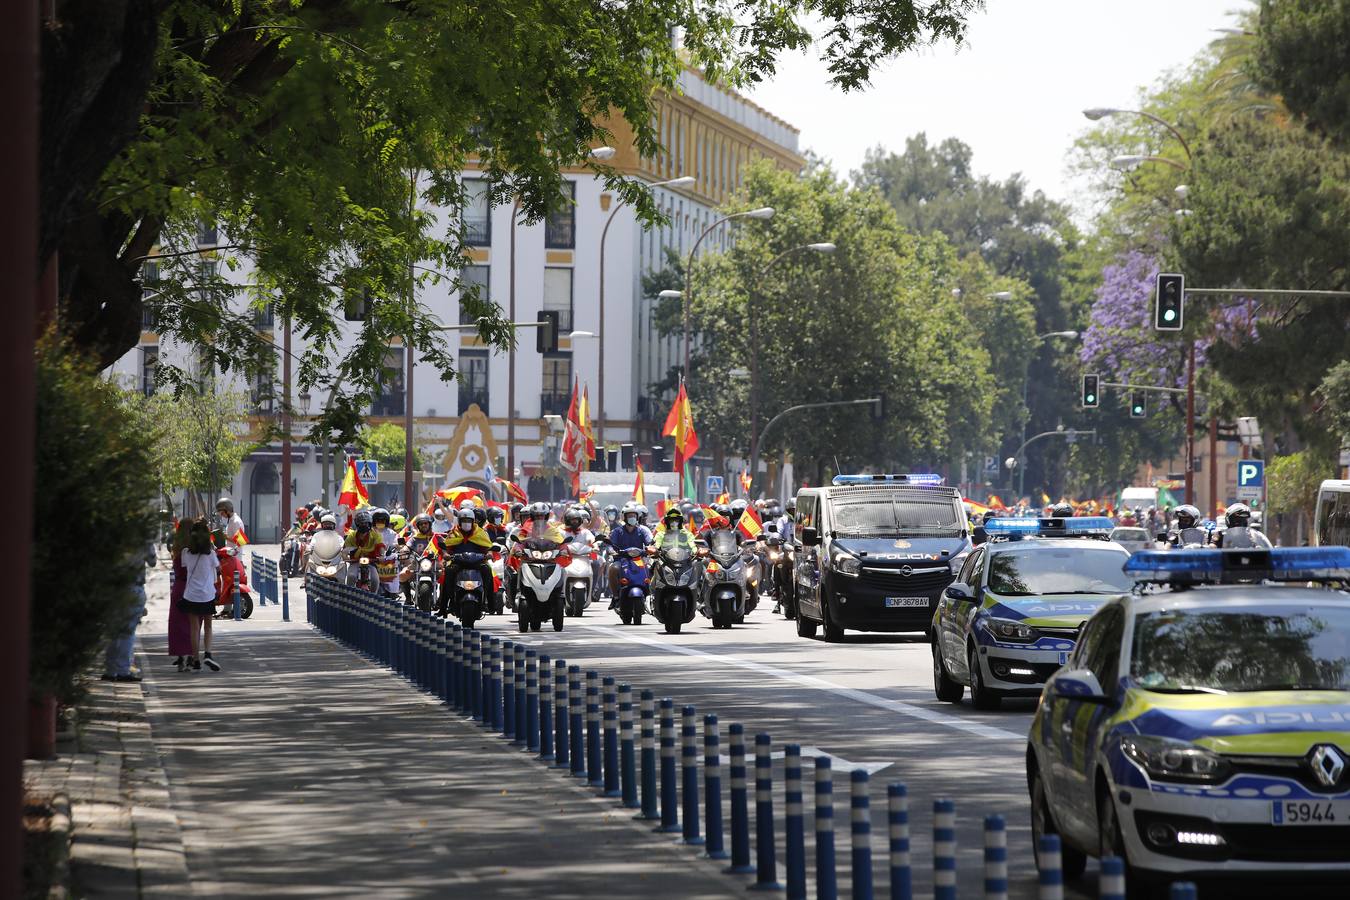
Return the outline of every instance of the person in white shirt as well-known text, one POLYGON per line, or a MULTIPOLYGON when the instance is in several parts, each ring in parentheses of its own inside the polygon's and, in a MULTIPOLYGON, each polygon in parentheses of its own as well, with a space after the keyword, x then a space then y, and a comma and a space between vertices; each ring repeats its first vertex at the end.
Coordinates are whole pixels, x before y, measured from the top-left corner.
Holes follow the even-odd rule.
POLYGON ((233 545, 235 536, 244 529, 243 521, 235 512, 233 502, 227 497, 221 497, 216 504, 217 513, 220 519, 220 526, 228 544, 233 545))
POLYGON ((220 671, 220 666, 211 655, 212 620, 216 595, 216 576, 219 569, 219 562, 211 536, 211 529, 205 518, 200 518, 192 523, 187 545, 182 554, 182 563, 187 575, 180 610, 188 614, 191 643, 191 657, 186 668, 199 671, 204 663, 213 671, 220 671))
POLYGON ((434 511, 432 529, 434 534, 448 534, 452 529, 451 523, 447 519, 444 509, 438 506, 434 511))

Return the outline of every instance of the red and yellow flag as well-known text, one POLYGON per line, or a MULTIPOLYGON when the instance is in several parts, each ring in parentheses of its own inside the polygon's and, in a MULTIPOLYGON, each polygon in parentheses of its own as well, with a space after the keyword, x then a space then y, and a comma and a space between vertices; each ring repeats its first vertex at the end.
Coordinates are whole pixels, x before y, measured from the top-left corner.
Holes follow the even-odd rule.
POLYGON ((579 392, 577 382, 574 378, 574 385, 566 420, 564 436, 560 452, 560 465, 571 473, 571 492, 574 496, 580 493, 580 472, 583 467, 586 442, 584 433, 580 425, 579 408, 579 392))
POLYGON ((596 455, 596 450, 593 425, 589 409, 588 386, 583 386, 579 411, 579 423, 585 442, 585 459, 594 459, 596 455))
POLYGON ((730 502, 730 495, 726 491, 717 496, 714 503, 720 505, 728 505, 730 502))
POLYGON ((1007 508, 1001 499, 996 495, 991 494, 988 498, 988 506, 993 509, 1000 510, 1004 510, 1007 508))
POLYGON ((748 497, 752 487, 753 481, 751 475, 747 472, 742 472, 739 477, 739 481, 743 493, 748 497))
POLYGON ((244 546, 250 543, 245 531, 242 527, 235 534, 232 539, 238 546, 244 546))
POLYGON ((661 500, 656 503, 655 511, 656 521, 663 519, 666 512, 674 503, 676 501, 670 500, 661 500))
POLYGON ((354 457, 349 457, 347 470, 337 502, 338 506, 344 506, 352 510, 369 505, 369 493, 357 474, 354 457))
POLYGON ((645 505, 645 477, 643 468, 640 457, 635 460, 636 466, 636 476, 633 494, 632 495, 632 501, 641 505, 645 505))
POLYGON ((748 540, 757 540, 762 531, 762 522, 753 506, 747 506, 736 525, 737 530, 748 540))
POLYGON ((676 399, 665 421, 662 431, 663 436, 674 436, 675 452, 674 469, 678 474, 684 471, 685 462, 693 457, 699 448, 699 440, 693 424, 690 403, 683 383, 681 383, 676 399))
POLYGON ((516 484, 501 478, 496 478, 495 481, 502 486, 507 495, 514 500, 523 503, 529 503, 528 497, 524 491, 516 484))

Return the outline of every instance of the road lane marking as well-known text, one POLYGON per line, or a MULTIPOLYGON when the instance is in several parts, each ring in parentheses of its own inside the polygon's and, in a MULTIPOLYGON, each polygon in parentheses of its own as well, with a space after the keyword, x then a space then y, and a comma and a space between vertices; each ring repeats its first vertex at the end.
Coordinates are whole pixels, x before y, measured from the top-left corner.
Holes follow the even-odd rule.
POLYGON ((596 625, 575 625, 580 628, 605 634, 625 640, 688 656, 702 657, 728 665, 754 671, 809 688, 824 690, 861 703, 988 739, 1025 741, 1024 735, 975 722, 903 701, 886 698, 865 691, 841 686, 817 677, 806 675, 748 660, 729 654, 720 654, 632 634, 612 627, 596 625))
MULTIPOLYGON (((827 757, 831 762, 832 768, 836 771, 847 773, 857 769, 864 769, 870 776, 890 766, 891 762, 876 761, 870 762, 856 762, 848 760, 813 746, 802 746, 800 750, 800 758, 804 761, 813 761, 818 757, 827 757)), ((783 759, 786 751, 778 750, 770 753, 770 759, 783 759)))

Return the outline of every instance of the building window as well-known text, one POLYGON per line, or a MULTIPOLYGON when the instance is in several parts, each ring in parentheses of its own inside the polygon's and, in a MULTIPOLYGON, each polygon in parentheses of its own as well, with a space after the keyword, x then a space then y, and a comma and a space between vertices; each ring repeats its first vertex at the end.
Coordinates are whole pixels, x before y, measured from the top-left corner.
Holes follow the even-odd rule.
POLYGON ((573 318, 572 314, 573 302, 573 269, 564 267, 546 267, 544 271, 543 294, 543 310, 548 311, 557 311, 559 315, 559 334, 564 335, 573 330, 573 318))
POLYGON ((566 415, 570 404, 572 381, 572 358, 570 353, 556 353, 543 355, 543 378, 541 396, 541 415, 566 415))
POLYGON ((471 405, 475 404, 487 414, 489 410, 489 392, 488 373, 489 355, 487 351, 466 351, 461 351, 459 368, 460 380, 458 392, 458 414, 463 415, 471 405))
POLYGON ((275 325, 275 311, 273 302, 269 301, 263 308, 254 308, 254 324, 257 329, 272 329, 275 325))
POLYGON ((155 345, 141 347, 141 390, 144 396, 149 397, 156 393, 156 377, 159 355, 159 347, 155 345))
POLYGON ((196 242, 199 247, 213 247, 219 245, 218 234, 218 228, 215 222, 200 220, 197 227, 197 237, 196 242))
POLYGON ((371 405, 371 416, 404 416, 404 348, 389 348, 385 352, 378 391, 371 405))
POLYGON ((260 373, 254 377, 251 393, 253 412, 260 415, 271 415, 275 408, 274 383, 271 373, 260 373))
POLYGON ((575 247, 575 182, 565 180, 561 205, 558 210, 549 214, 545 222, 545 247, 555 249, 571 249, 575 247))
POLYGON ((466 244, 476 246, 491 246, 491 220, 490 183, 483 179, 465 179, 463 183, 465 195, 463 217, 466 244))
POLYGON ((372 299, 368 288, 363 288, 359 290, 349 290, 344 295, 344 317, 346 321, 365 321, 369 315, 372 299))
MULTIPOLYGON (((490 267, 482 265, 470 265, 460 272, 460 281, 466 290, 476 286, 479 300, 486 302, 491 301, 489 281, 490 267)), ((465 305, 460 303, 459 324, 464 325, 475 325, 477 317, 465 309, 465 305)))

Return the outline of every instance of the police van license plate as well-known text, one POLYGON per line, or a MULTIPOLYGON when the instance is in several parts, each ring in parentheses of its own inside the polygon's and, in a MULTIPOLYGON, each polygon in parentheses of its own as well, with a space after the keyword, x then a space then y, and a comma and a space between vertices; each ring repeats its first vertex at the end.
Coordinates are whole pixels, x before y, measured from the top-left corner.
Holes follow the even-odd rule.
POLYGON ((884 599, 885 608, 926 608, 929 604, 929 599, 926 597, 888 597, 884 599))
POLYGON ((1350 801, 1272 801, 1271 821, 1274 826, 1303 826, 1350 825, 1350 801))

